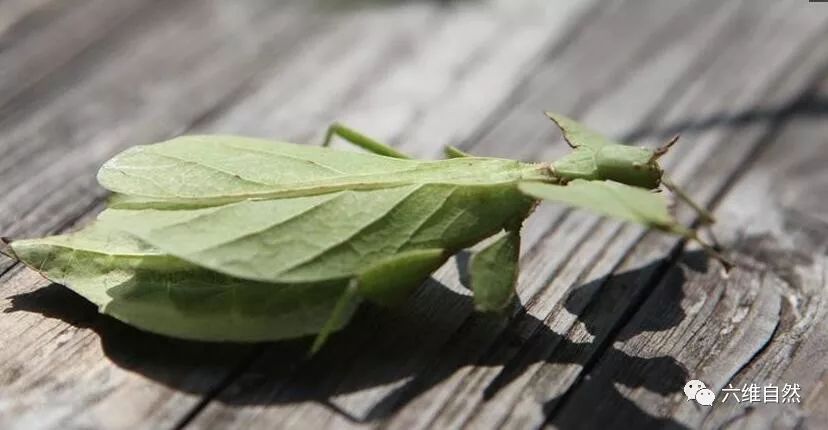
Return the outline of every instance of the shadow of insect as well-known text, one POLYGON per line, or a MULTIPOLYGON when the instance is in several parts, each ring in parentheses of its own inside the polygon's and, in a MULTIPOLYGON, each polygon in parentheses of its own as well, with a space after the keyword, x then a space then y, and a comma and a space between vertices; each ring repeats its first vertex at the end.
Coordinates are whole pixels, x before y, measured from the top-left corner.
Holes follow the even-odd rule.
MULTIPOLYGON (((331 338, 331 344, 310 360, 306 357, 309 339, 257 344, 210 343, 179 340, 142 332, 99 313, 85 300, 58 284, 12 297, 9 312, 23 311, 36 312, 98 333, 105 353, 112 363, 178 390, 204 396, 215 396, 214 400, 229 405, 266 405, 316 401, 357 422, 370 422, 390 417, 414 399, 466 366, 499 367, 500 371, 482 392, 486 402, 537 363, 576 364, 588 371, 598 358, 611 361, 619 371, 609 375, 593 375, 590 384, 600 384, 615 407, 597 410, 592 418, 616 420, 621 415, 630 425, 680 427, 678 423, 652 416, 622 396, 615 386, 640 387, 665 396, 679 392, 689 375, 679 362, 668 356, 645 358, 631 356, 613 347, 611 341, 627 339, 639 333, 669 329, 685 318, 680 305, 684 279, 679 270, 666 284, 670 289, 660 314, 638 320, 638 326, 627 326, 610 341, 607 331, 616 331, 618 323, 601 314, 601 308, 629 291, 629 286, 665 263, 658 261, 641 268, 577 286, 569 293, 563 305, 597 338, 594 342, 578 343, 550 330, 544 323, 521 308, 510 320, 473 312, 474 303, 470 297, 450 290, 431 278, 405 307, 390 309, 370 305, 363 308, 349 327, 331 338), (337 405, 331 398, 389 384, 394 386, 381 401, 362 411, 349 411, 337 405), (453 309, 453 314, 436 315, 427 310, 436 302, 453 309)), ((538 403, 550 421, 566 429, 576 425, 555 418, 567 400, 566 394, 538 403)), ((705 256, 697 251, 684 255, 685 266, 706 271, 705 256)))

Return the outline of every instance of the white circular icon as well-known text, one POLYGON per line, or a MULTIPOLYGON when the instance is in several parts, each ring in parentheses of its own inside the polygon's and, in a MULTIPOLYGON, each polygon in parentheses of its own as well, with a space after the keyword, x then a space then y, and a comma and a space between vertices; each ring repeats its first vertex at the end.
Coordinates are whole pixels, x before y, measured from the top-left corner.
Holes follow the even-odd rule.
POLYGON ((705 384, 699 380, 690 380, 684 386, 683 390, 688 400, 696 399, 697 393, 701 390, 706 388, 705 384))
POLYGON ((695 399, 700 405, 707 406, 711 406, 715 399, 715 394, 711 390, 706 388, 702 388, 695 393, 695 399))

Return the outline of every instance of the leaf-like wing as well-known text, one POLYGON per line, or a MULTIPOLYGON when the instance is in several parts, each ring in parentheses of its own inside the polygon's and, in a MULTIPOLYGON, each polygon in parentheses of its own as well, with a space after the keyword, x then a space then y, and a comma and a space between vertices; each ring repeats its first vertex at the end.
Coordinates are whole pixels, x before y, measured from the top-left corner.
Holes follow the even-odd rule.
POLYGON ((514 300, 519 268, 518 264, 520 247, 520 233, 518 229, 505 231, 493 242, 473 256, 470 263, 470 270, 472 287, 476 309, 488 312, 503 312, 514 300))
POLYGON ((547 112, 546 115, 557 124, 561 130, 566 141, 574 148, 588 148, 595 149, 608 144, 618 144, 616 142, 574 120, 563 115, 547 112))
POLYGON ((427 161, 400 159, 373 154, 333 150, 326 148, 230 136, 185 136, 157 144, 133 147, 114 157, 102 166, 98 175, 99 183, 117 194, 112 203, 114 207, 176 207, 224 204, 252 198, 277 198, 303 196, 333 192, 345 189, 366 190, 424 183, 480 184, 513 181, 539 172, 537 167, 510 160, 487 158, 467 158, 451 160, 427 161))
MULTIPOLYGON (((39 239, 14 241, 10 246, 17 258, 50 280, 65 285, 97 305, 102 312, 147 331, 183 338, 214 341, 259 341, 292 338, 318 333, 327 320, 347 285, 341 282, 286 285, 257 282, 230 277, 199 267, 163 253, 123 233, 111 229, 99 222, 76 233, 39 239)), ((354 309, 349 307, 345 316, 350 316, 354 309)), ((346 318, 334 328, 341 328, 346 318)))
POLYGON ((363 268, 402 252, 420 249, 444 249, 450 252, 472 244, 497 232, 508 221, 527 209, 532 201, 517 191, 514 183, 501 185, 461 186, 450 184, 418 184, 368 190, 347 190, 310 196, 243 201, 203 208, 157 209, 108 209, 100 215, 102 220, 170 254, 195 264, 236 277, 260 281, 284 283, 307 282, 354 277, 363 268))
POLYGON ((639 223, 651 227, 681 235, 687 235, 687 230, 678 223, 670 213, 667 200, 661 195, 642 188, 633 187, 610 181, 593 181, 577 179, 563 186, 536 182, 524 182, 519 185, 520 190, 530 196, 541 199, 568 204, 576 207, 588 209, 603 215, 639 223))

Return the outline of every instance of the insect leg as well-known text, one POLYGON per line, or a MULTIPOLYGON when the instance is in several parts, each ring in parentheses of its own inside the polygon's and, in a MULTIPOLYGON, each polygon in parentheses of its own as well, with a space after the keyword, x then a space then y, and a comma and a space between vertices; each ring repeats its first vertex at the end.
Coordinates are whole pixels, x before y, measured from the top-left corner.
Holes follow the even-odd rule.
POLYGON ((663 184, 679 198, 693 208, 700 216, 700 221, 704 224, 714 224, 715 219, 711 213, 693 200, 684 191, 665 175, 663 175, 661 180, 663 184))
POLYGON ((373 264, 361 272, 358 276, 359 287, 358 291, 365 298, 380 305, 391 306, 399 305, 437 269, 446 261, 449 256, 443 249, 426 249, 422 250, 414 250, 400 253, 373 264))
POLYGON ((352 144, 368 151, 377 154, 397 158, 409 159, 410 157, 402 153, 397 151, 388 145, 381 143, 350 128, 338 123, 334 123, 328 128, 323 145, 328 147, 334 135, 338 136, 352 144))
POLYGON ((330 315, 322 328, 315 338, 308 355, 313 355, 320 350, 326 341, 330 334, 337 330, 346 324, 361 300, 361 298, 357 291, 358 287, 356 279, 352 279, 335 305, 330 315))
POLYGON ((720 247, 711 226, 715 221, 714 216, 707 210, 690 198, 688 194, 671 180, 665 176, 662 176, 662 183, 676 195, 680 199, 686 203, 698 213, 700 222, 703 226, 707 226, 707 232, 712 241, 711 245, 699 237, 698 232, 694 230, 690 230, 684 235, 699 244, 707 254, 718 260, 724 269, 725 273, 729 272, 735 265, 733 262, 719 252, 720 247))
POLYGON ((472 257, 469 268, 471 277, 471 285, 474 295, 475 306, 478 311, 503 313, 513 301, 515 296, 515 288, 518 276, 518 266, 520 243, 520 236, 519 225, 500 233, 493 242, 472 257))
POLYGON ((735 265, 735 263, 721 253, 715 246, 708 243, 699 237, 697 230, 688 230, 685 236, 689 239, 698 243, 707 254, 719 261, 723 268, 726 275, 735 265))
POLYGON ((444 153, 447 158, 457 158, 469 157, 473 156, 451 145, 446 145, 444 148, 444 153))
POLYGON ((315 354, 324 344, 330 334, 344 325, 347 321, 358 303, 364 298, 382 305, 393 306, 401 303, 418 287, 427 279, 430 274, 444 263, 449 256, 441 249, 426 249, 403 252, 382 260, 369 266, 354 278, 350 280, 347 288, 338 301, 326 323, 317 335, 311 348, 310 355, 315 354))

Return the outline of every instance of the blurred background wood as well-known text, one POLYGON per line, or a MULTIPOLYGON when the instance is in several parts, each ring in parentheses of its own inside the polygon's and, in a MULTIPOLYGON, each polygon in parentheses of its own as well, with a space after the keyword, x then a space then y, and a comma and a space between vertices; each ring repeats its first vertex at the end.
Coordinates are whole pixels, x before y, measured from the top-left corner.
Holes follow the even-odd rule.
POLYGON ((337 119, 419 157, 435 158, 446 143, 475 154, 548 161, 568 150, 541 111, 564 112, 620 139, 652 147, 679 131, 683 138, 665 160, 675 179, 713 208, 720 222, 714 230, 740 264, 728 279, 696 249, 672 238, 556 206, 542 206, 526 227, 519 294, 523 307, 507 321, 475 314, 461 275, 464 257, 446 264, 401 310, 368 307, 313 360, 303 360, 308 340, 258 345, 216 345, 173 340, 140 332, 102 315, 75 294, 3 259, 0 267, 0 428, 401 428, 697 428, 828 427, 828 391, 826 259, 828 231, 828 5, 765 0, 627 1, 470 0, 444 1, 94 0, 0 0, 0 234, 14 238, 55 234, 85 224, 99 211, 107 195, 93 179, 101 162, 126 147, 194 132, 234 133, 316 144, 328 124, 337 119), (701 379, 717 393, 730 385, 800 383, 800 404, 720 403, 705 408, 685 399, 681 389, 688 379, 701 379))

